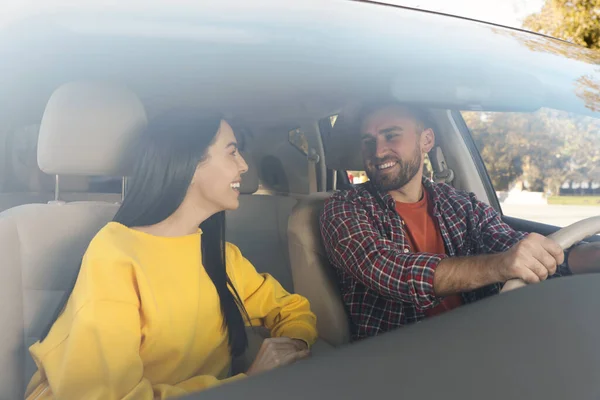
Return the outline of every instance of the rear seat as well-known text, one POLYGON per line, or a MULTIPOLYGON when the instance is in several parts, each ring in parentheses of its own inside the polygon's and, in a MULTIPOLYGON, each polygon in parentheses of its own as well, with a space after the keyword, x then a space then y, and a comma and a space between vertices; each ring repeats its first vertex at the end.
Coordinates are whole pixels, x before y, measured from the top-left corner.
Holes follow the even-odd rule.
POLYGON ((239 247, 245 257, 250 260, 259 272, 265 272, 270 274, 278 280, 286 290, 293 292, 293 287, 287 238, 288 219, 297 201, 291 197, 272 195, 263 195, 255 194, 259 187, 258 171, 250 157, 246 157, 249 167, 249 171, 243 175, 242 184, 240 190, 240 206, 237 210, 227 212, 227 240, 239 247))
MULTIPOLYGON (((269 273, 277 279, 287 291, 295 293, 290 260, 290 249, 288 245, 288 222, 293 211, 299 201, 295 197, 279 195, 261 194, 256 194, 259 188, 259 180, 258 171, 250 157, 246 157, 249 167, 249 171, 243 175, 241 188, 240 205, 237 210, 227 212, 227 240, 238 246, 241 250, 244 256, 250 260, 259 272, 269 273)), ((258 352, 263 339, 269 336, 267 331, 263 329, 248 329, 249 345, 245 355, 235 360, 232 366, 234 372, 243 372, 249 367, 258 352)), ((317 355, 325 354, 334 348, 326 341, 320 339, 312 346, 312 352, 317 355)), ((308 283, 310 278, 306 277, 301 283, 308 283)))

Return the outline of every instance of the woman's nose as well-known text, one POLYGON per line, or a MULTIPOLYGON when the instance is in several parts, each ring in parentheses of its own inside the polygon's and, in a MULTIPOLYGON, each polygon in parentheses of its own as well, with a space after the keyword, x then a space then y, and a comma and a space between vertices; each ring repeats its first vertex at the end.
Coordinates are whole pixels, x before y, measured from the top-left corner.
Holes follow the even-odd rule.
POLYGON ((248 170, 248 165, 245 160, 243 156, 240 155, 238 164, 240 173, 243 174, 247 172, 248 170))

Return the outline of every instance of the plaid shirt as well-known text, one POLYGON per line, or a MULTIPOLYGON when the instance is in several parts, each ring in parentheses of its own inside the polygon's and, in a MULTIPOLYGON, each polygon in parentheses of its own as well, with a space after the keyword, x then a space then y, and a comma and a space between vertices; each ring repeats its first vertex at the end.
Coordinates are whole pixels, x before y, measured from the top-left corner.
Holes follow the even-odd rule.
MULTIPOLYGON (((435 307, 441 299, 435 295, 433 287, 434 272, 441 260, 447 257, 495 253, 506 251, 525 237, 526 233, 515 231, 500 219, 500 215, 490 206, 477 200, 474 194, 458 191, 447 184, 436 184, 424 178, 424 188, 430 193, 433 204, 433 218, 439 225, 447 254, 414 253, 409 243, 401 216, 396 212, 394 199, 388 193, 379 193, 370 182, 335 194, 326 202, 321 219, 321 232, 329 259, 338 274, 343 299, 350 317, 352 335, 355 340, 371 336, 425 319, 424 310, 435 307)), ((502 284, 497 283, 461 294, 465 304, 499 293, 502 284)), ((562 270, 557 276, 568 273, 562 270)))

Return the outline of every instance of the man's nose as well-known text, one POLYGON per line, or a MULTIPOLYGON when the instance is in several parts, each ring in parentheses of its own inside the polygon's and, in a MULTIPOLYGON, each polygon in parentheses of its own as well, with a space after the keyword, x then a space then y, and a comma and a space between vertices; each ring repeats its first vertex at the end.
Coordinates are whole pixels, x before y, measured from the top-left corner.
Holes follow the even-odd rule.
POLYGON ((375 149, 375 154, 374 154, 376 158, 383 158, 388 155, 389 148, 387 145, 386 141, 381 138, 378 138, 375 149))

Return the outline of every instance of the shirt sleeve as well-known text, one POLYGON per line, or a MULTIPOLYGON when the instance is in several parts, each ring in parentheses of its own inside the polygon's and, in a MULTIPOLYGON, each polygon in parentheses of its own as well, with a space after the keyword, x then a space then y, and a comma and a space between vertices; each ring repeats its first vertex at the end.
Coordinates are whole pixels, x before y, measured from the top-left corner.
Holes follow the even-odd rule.
POLYGON ((77 305, 73 302, 69 304, 52 329, 66 332, 64 339, 42 354, 33 354, 36 362, 46 376, 54 398, 65 399, 161 399, 169 397, 183 395, 243 377, 243 375, 235 376, 226 380, 219 380, 213 376, 196 376, 175 385, 153 384, 144 377, 144 366, 139 352, 142 345, 141 318, 131 268, 125 265, 112 266, 103 261, 96 265, 89 265, 98 262, 87 259, 82 266, 82 271, 75 290, 84 290, 95 293, 94 299, 77 305), (107 290, 99 289, 111 280, 107 290), (118 291, 118 298, 109 294, 118 291))
MULTIPOLYGON (((485 254, 505 252, 522 240, 526 238, 528 233, 515 230, 503 221, 500 214, 491 206, 476 199, 474 194, 471 194, 471 201, 474 206, 474 211, 479 222, 477 231, 481 234, 485 254)), ((555 274, 549 277, 552 278, 571 274, 565 261, 565 263, 559 265, 555 274)), ((567 254, 565 254, 565 260, 567 259, 567 254)))
POLYGON ((380 295, 395 300, 413 304, 422 310, 438 305, 439 298, 436 297, 433 286, 434 273, 441 260, 448 256, 444 254, 416 253, 405 253, 403 247, 381 235, 369 217, 365 209, 347 200, 333 197, 326 204, 321 219, 321 231, 326 251, 334 266, 347 272, 359 282, 380 295))
POLYGON ((309 303, 307 299, 297 294, 291 294, 286 291, 277 280, 270 275, 258 273, 253 265, 243 256, 238 248, 232 244, 228 244, 227 258, 233 269, 236 285, 250 319, 253 326, 262 325, 269 329, 272 337, 288 337, 305 341, 309 346, 315 343, 317 338, 316 321, 316 316, 311 312, 309 303))

